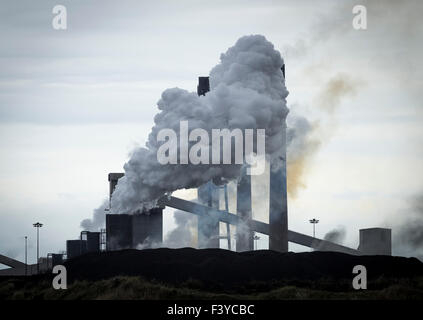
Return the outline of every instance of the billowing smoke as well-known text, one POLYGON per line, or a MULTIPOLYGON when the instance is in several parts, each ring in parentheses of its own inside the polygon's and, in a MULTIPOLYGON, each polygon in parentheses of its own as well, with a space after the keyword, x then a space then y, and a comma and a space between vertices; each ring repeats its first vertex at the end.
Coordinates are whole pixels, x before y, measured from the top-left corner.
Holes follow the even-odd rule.
MULTIPOLYGON (((302 59, 306 56, 315 52, 318 47, 333 40, 337 41, 347 36, 356 35, 357 31, 352 26, 352 8, 358 4, 363 5, 367 8, 368 28, 363 36, 355 39, 371 48, 376 48, 375 53, 377 60, 372 62, 379 64, 389 64, 390 72, 395 71, 396 77, 401 78, 400 84, 406 78, 415 82, 421 70, 421 64, 417 63, 421 55, 419 51, 423 27, 421 23, 421 12, 423 8, 423 2, 419 0, 386 0, 382 1, 364 0, 359 2, 352 0, 347 0, 334 3, 326 14, 319 15, 306 33, 307 37, 298 38, 291 44, 285 45, 283 49, 283 56, 287 59, 302 59), (399 56, 397 51, 391 47, 401 48, 408 47, 407 53, 399 56), (380 50, 386 47, 387 42, 390 46, 390 50, 380 50)), ((402 84, 406 87, 406 83, 402 84)))
POLYGON ((93 218, 91 219, 84 219, 80 224, 81 228, 82 228, 87 231, 97 231, 105 226, 105 210, 108 208, 109 204, 108 200, 104 200, 102 204, 98 208, 94 209, 93 214, 93 218))
POLYGON ((168 232, 164 240, 163 246, 171 248, 193 247, 197 247, 197 217, 191 213, 186 212, 178 210, 175 210, 173 216, 176 224, 176 228, 168 232))
POLYGON ((341 104, 343 99, 356 93, 359 83, 348 75, 340 73, 331 78, 324 86, 315 99, 315 105, 311 106, 318 108, 321 112, 322 119, 327 125, 321 125, 321 122, 316 121, 312 122, 305 117, 296 113, 294 104, 291 108, 290 114, 287 118, 287 179, 288 193, 290 197, 295 198, 301 188, 306 188, 306 176, 310 163, 321 146, 329 141, 332 131, 334 119, 334 113, 341 104))
MULTIPOLYGON (((210 134, 212 129, 266 129, 266 153, 270 161, 280 158, 283 135, 283 123, 288 112, 285 99, 288 93, 285 87, 281 69, 283 62, 280 54, 264 36, 258 35, 241 37, 227 52, 221 55, 221 62, 210 73, 211 90, 204 96, 199 97, 196 93, 176 88, 165 90, 158 104, 160 111, 154 118, 155 125, 152 129, 145 147, 134 150, 128 162, 124 165, 125 177, 120 179, 112 196, 112 212, 117 213, 133 212, 153 206, 155 200, 168 193, 185 188, 195 188, 209 181, 230 180, 239 177, 240 165, 176 164, 161 165, 157 160, 157 151, 160 146, 156 139, 160 129, 173 129, 179 135, 180 121, 189 121, 189 131, 195 128, 202 128, 210 134)), ((178 142, 178 156, 181 147, 178 142)))
POLYGON ((423 260, 423 194, 414 198, 410 207, 407 212, 401 213, 402 219, 399 224, 393 226, 393 249, 396 254, 400 254, 406 256, 416 256, 423 260))
POLYGON ((338 73, 327 82, 326 85, 317 98, 318 100, 318 107, 322 110, 326 111, 330 115, 336 110, 341 103, 342 99, 347 96, 351 96, 355 94, 359 86, 359 83, 347 74, 343 73, 338 73))
MULTIPOLYGON (((326 14, 318 15, 309 30, 291 44, 283 46, 282 54, 289 64, 305 62, 303 73, 320 80, 328 77, 327 72, 334 69, 332 61, 327 59, 327 49, 326 44, 341 42, 347 39, 362 50, 363 45, 367 49, 372 48, 372 54, 363 56, 357 53, 357 60, 369 59, 370 68, 381 77, 388 77, 396 82, 403 92, 407 92, 407 99, 413 99, 415 104, 419 106, 421 99, 421 79, 422 69, 420 49, 422 40, 423 26, 420 22, 420 13, 423 8, 423 2, 418 0, 392 0, 380 1, 362 0, 359 4, 367 7, 368 23, 368 29, 358 37, 359 32, 352 27, 352 8, 358 4, 355 0, 338 1, 326 14), (321 49, 323 49, 323 59, 316 58, 321 49), (396 48, 408 48, 406 52, 396 48)), ((295 135, 291 132, 291 136, 303 141, 306 148, 294 151, 288 147, 288 190, 290 197, 296 197, 300 189, 306 187, 307 172, 314 155, 326 142, 331 134, 330 130, 320 122, 313 122, 308 117, 310 129, 303 125, 303 131, 294 127, 295 135)), ((320 105, 322 110, 330 113, 336 110, 336 106, 340 104, 343 96, 357 92, 357 82, 348 76, 341 75, 333 78, 327 82, 327 86, 309 107, 313 108, 320 105)), ((355 75, 361 79, 366 69, 357 69, 355 75)), ((295 106, 290 106, 290 113, 287 120, 288 124, 295 111, 295 106)), ((342 67, 343 60, 336 68, 342 67)), ((422 108, 417 108, 417 112, 421 112, 422 108)), ((323 113, 321 118, 328 118, 323 113)))
POLYGON ((318 150, 320 145, 320 141, 313 137, 314 132, 316 129, 316 125, 314 126, 303 116, 295 115, 297 116, 288 117, 287 138, 287 190, 290 197, 294 198, 297 196, 299 189, 306 187, 305 178, 306 169, 308 165, 309 161, 311 161, 314 155, 318 150))
POLYGON ((325 234, 324 239, 325 240, 336 243, 341 244, 344 242, 346 235, 346 230, 344 226, 340 226, 330 231, 325 234))

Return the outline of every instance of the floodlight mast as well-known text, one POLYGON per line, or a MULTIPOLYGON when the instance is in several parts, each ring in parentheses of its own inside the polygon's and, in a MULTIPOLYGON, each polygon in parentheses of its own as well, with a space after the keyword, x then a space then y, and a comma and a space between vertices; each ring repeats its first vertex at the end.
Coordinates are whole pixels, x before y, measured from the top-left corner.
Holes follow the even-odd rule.
POLYGON ((37 274, 39 274, 39 230, 43 225, 44 224, 38 222, 33 224, 33 227, 37 228, 37 274))
POLYGON ((314 218, 308 221, 312 224, 313 224, 313 238, 315 238, 315 226, 318 222, 319 224, 319 220, 318 220, 314 218))

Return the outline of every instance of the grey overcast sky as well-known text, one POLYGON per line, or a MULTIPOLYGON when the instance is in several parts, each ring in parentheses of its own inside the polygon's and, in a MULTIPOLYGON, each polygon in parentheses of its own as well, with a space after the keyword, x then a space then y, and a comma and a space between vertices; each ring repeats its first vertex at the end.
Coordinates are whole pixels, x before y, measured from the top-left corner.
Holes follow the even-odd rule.
MULTIPOLYGON (((121 172, 130 151, 138 145, 143 145, 152 126, 161 92, 170 87, 179 87, 195 92, 198 76, 205 75, 218 63, 220 55, 242 35, 262 34, 283 54, 287 71, 288 105, 293 113, 304 115, 319 126, 316 138, 320 143, 318 150, 307 164, 302 187, 295 198, 289 198, 289 229, 310 234, 309 218, 318 217, 317 235, 321 237, 327 232, 341 225, 347 229, 345 244, 354 247, 358 246, 358 229, 368 227, 392 227, 394 233, 415 210, 413 199, 423 192, 421 159, 423 154, 422 60, 422 1, 372 1, 300 0, 290 1, 250 0, 107 1, 92 0, 30 1, 0 0, 0 253, 23 260, 24 236, 28 234, 30 242, 30 261, 35 261, 35 231, 31 224, 39 220, 46 225, 41 229, 42 255, 65 249, 65 240, 75 238, 80 230, 80 220, 91 217, 93 209, 99 206, 108 193, 107 172, 121 172), (334 103, 334 110, 323 110, 321 101, 328 83, 339 75, 349 78, 355 89, 334 103), (354 30, 352 9, 358 3, 367 7, 367 30, 354 30), (67 8, 67 30, 54 30, 52 9, 59 3, 67 8)), ((396 247, 394 253, 414 255, 413 251, 396 247)), ((168 215, 165 222, 166 231, 173 227, 172 215, 168 215)), ((308 250, 293 245, 291 250, 308 250)))

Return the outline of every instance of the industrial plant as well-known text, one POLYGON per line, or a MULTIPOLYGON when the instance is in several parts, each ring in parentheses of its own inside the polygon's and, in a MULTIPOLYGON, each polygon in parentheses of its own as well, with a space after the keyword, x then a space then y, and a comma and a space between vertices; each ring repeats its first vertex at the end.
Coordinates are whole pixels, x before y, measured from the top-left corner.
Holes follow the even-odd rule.
MULTIPOLYGON (((41 272, 51 269, 54 265, 62 264, 65 259, 72 259, 87 253, 128 249, 136 249, 157 248, 163 246, 163 210, 167 207, 190 213, 197 216, 198 249, 211 248, 220 248, 220 239, 225 238, 228 242, 227 249, 239 252, 254 250, 254 240, 255 232, 268 235, 269 241, 269 250, 280 252, 288 252, 288 241, 320 251, 331 251, 345 253, 353 255, 391 255, 391 229, 377 228, 361 229, 359 236, 359 246, 355 249, 288 229, 286 154, 285 141, 280 141, 284 153, 277 170, 270 170, 269 215, 269 223, 264 223, 253 219, 252 212, 252 205, 251 176, 247 175, 244 168, 241 176, 237 182, 237 212, 229 212, 228 199, 228 189, 226 184, 218 185, 211 181, 199 187, 197 201, 189 201, 172 196, 164 196, 157 201, 157 207, 146 211, 138 211, 131 214, 111 214, 110 206, 105 213, 105 229, 98 230, 98 232, 82 231, 79 239, 66 240, 66 253, 49 254, 46 258, 39 258, 38 265, 28 265, 4 256, 0 256, 0 263, 9 266, 9 269, 0 270, 0 275, 29 275, 37 273, 37 266, 41 272), (226 224, 226 235, 221 237, 219 228, 220 223, 226 224), (237 232, 231 236, 231 226, 235 226, 237 232), (231 244, 231 237, 235 238, 235 249, 231 244), (225 205, 225 210, 220 209, 221 199, 225 205)), ((110 205, 113 193, 120 179, 125 173, 108 173, 110 205)), ((210 90, 209 77, 199 77, 197 92, 199 96, 204 95, 210 90)), ((285 65, 281 70, 285 78, 285 65)))

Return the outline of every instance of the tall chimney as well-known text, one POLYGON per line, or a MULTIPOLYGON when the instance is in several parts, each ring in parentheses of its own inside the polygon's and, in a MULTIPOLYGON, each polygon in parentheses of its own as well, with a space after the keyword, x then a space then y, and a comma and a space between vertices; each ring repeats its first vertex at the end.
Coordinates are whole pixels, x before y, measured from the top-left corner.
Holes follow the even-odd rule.
POLYGON ((197 88, 197 93, 199 96, 204 95, 208 92, 210 91, 209 77, 200 77, 198 78, 199 82, 197 88))
MULTIPOLYGON (((281 145, 280 163, 270 168, 270 183, 269 216, 269 249, 281 252, 288 252, 288 227, 287 204, 287 196, 286 153, 286 122, 280 124, 284 127, 279 138, 281 145)), ((285 82, 285 65, 283 65, 281 69, 283 74, 284 80, 285 82)))
MULTIPOLYGON (((198 216, 198 248, 219 248, 219 220, 216 219, 210 216, 198 216)), ((210 181, 203 185, 198 188, 198 198, 199 202, 207 206, 219 209, 219 189, 214 185, 212 181, 210 181)), ((204 95, 210 90, 209 77, 199 77, 199 82, 197 88, 197 93, 199 96, 204 95)))
POLYGON ((124 175, 124 173, 110 173, 108 174, 109 188, 109 203, 110 205, 111 201, 112 194, 115 189, 119 179, 123 177, 124 175))

